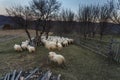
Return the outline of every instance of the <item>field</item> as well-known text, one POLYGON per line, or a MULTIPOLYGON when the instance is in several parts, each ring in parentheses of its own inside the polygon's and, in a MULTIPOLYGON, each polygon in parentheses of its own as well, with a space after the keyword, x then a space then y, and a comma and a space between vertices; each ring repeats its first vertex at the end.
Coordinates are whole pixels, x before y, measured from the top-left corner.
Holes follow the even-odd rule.
MULTIPOLYGON (((59 74, 59 73, 62 74, 62 80, 120 80, 120 75, 119 77, 120 71, 120 64, 105 58, 102 56, 98 54, 92 52, 86 49, 81 47, 82 46, 71 45, 62 49, 62 51, 56 51, 56 53, 59 53, 63 55, 66 59, 66 67, 64 68, 57 67, 52 65, 49 65, 47 61, 47 56, 49 51, 42 46, 37 47, 37 51, 34 53, 28 53, 28 51, 20 52, 19 53, 14 51, 13 47, 15 43, 21 43, 21 41, 23 41, 27 39, 26 34, 23 32, 25 31, 19 30, 16 31, 14 30, 10 31, 0 31, 0 68, 0 77, 1 75, 14 70, 15 69, 19 70, 21 69, 25 70, 29 69, 33 69, 35 67, 41 67, 44 69, 48 68, 52 70, 54 73, 59 74), (13 37, 13 38, 9 39, 9 37, 13 37), (18 36, 16 37, 13 36, 18 36)), ((31 29, 32 36, 34 36, 33 32, 31 29)))

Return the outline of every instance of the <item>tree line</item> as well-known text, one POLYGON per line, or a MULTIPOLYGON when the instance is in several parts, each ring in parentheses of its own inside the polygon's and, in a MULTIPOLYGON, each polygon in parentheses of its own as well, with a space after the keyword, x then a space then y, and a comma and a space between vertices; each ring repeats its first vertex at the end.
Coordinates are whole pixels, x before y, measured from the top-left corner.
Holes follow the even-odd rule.
POLYGON ((79 27, 78 31, 79 33, 77 34, 84 36, 85 40, 88 37, 93 37, 99 32, 101 41, 103 37, 105 31, 108 26, 107 25, 108 22, 116 23, 116 24, 120 25, 120 17, 119 13, 120 7, 120 0, 110 0, 106 3, 102 5, 96 4, 98 5, 84 5, 86 6, 79 5, 77 13, 74 12, 70 9, 61 9, 61 5, 62 5, 59 1, 55 0, 31 0, 33 1, 29 2, 29 5, 22 6, 20 5, 17 6, 13 5, 12 7, 8 8, 6 8, 6 10, 9 15, 10 16, 14 17, 13 20, 16 24, 22 27, 25 31, 30 41, 31 42, 32 42, 30 32, 29 34, 28 27, 33 25, 36 33, 35 42, 36 45, 40 45, 41 43, 41 37, 43 33, 46 33, 46 39, 48 38, 48 34, 50 30, 52 27, 52 21, 63 21, 67 24, 72 26, 68 27, 62 27, 62 24, 59 30, 58 28, 57 30, 59 33, 62 29, 65 33, 68 28, 71 29, 73 29, 72 25, 74 25, 73 22, 78 22, 82 23, 79 27), (98 23, 99 25, 94 24, 94 23, 98 23), (95 26, 90 26, 91 24, 95 26), (97 31, 98 29, 99 31, 97 31))

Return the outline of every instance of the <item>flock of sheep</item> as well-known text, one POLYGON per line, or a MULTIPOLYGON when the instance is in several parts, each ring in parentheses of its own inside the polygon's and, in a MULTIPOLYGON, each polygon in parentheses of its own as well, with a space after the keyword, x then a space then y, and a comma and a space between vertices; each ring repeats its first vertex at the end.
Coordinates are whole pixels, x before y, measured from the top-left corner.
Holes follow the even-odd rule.
MULTIPOLYGON (((54 52, 52 51, 57 50, 59 51, 62 50, 63 47, 67 47, 68 45, 73 43, 75 41, 72 39, 67 38, 56 36, 49 36, 47 40, 45 36, 42 36, 41 38, 41 42, 44 44, 45 48, 46 48, 50 51, 48 55, 49 60, 58 64, 59 65, 64 64, 65 63, 65 59, 63 55, 59 54, 57 54, 54 52)), ((27 40, 23 42, 22 41, 21 45, 17 44, 14 45, 14 50, 19 52, 24 50, 28 50, 30 54, 31 53, 34 53, 36 49, 35 48, 35 47, 30 45, 29 42, 29 40, 27 40)))

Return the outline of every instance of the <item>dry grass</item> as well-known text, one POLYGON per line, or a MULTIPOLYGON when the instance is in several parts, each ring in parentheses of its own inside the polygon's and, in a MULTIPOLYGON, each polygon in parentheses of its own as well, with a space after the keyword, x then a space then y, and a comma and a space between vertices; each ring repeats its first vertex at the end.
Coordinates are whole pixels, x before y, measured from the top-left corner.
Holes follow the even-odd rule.
MULTIPOLYGON (((47 56, 49 51, 42 46, 37 47, 37 51, 33 54, 28 53, 28 51, 19 52, 19 53, 14 51, 13 46, 16 43, 22 43, 20 42, 26 39, 26 37, 25 32, 22 30, 8 30, 4 31, 0 31, 0 34, 2 34, 2 36, 11 35, 18 35, 21 37, 11 40, 0 43, 0 75, 10 71, 14 69, 18 69, 16 70, 23 69, 23 70, 30 69, 35 67, 39 67, 43 66, 43 68, 50 68, 53 72, 58 74, 58 73, 62 74, 62 80, 120 80, 120 75, 119 77, 120 71, 120 64, 118 64, 103 57, 88 50, 75 45, 71 45, 62 49, 63 50, 59 52, 57 51, 55 52, 62 54, 66 59, 66 68, 62 68, 50 65, 48 65, 47 60, 47 56)), ((31 34, 34 35, 34 31, 30 30, 31 34)))
MULTIPOLYGON (((27 36, 24 30, 0 30, 0 36, 12 35, 13 36, 22 36, 27 37, 27 36)), ((31 36, 35 36, 35 31, 33 30, 29 30, 29 31, 31 35, 31 36)))

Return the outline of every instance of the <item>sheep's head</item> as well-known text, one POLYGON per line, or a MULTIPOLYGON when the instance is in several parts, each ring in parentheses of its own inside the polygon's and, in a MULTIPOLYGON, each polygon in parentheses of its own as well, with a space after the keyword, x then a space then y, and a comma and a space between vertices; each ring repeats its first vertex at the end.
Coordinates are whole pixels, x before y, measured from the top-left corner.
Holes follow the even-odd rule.
POLYGON ((57 54, 54 52, 49 52, 48 58, 49 57, 51 59, 57 54))

